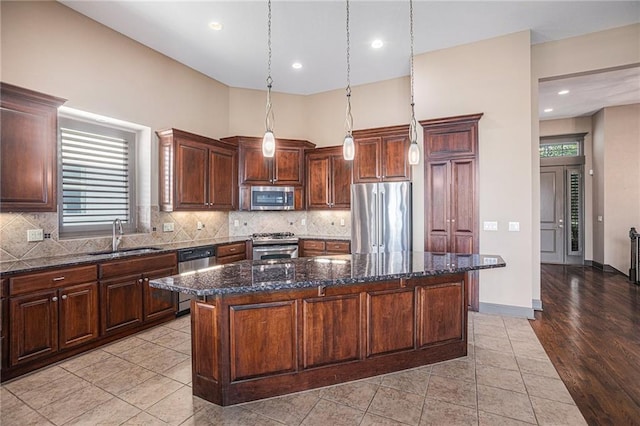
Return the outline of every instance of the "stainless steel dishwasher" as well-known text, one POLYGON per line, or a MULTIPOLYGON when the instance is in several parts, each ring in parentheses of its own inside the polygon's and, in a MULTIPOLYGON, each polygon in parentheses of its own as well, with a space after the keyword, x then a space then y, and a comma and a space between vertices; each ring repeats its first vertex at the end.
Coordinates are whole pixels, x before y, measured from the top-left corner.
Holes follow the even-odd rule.
MULTIPOLYGON (((180 273, 196 271, 216 264, 215 249, 215 245, 206 245, 202 246, 183 249, 178 250, 178 272, 180 273)), ((179 303, 177 315, 184 315, 190 313, 190 302, 195 296, 183 293, 179 293, 179 303)))

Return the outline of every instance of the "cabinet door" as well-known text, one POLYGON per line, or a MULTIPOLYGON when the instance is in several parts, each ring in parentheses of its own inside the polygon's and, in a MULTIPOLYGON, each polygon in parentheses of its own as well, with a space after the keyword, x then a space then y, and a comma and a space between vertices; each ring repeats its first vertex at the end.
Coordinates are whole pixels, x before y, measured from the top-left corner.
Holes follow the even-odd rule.
POLYGON ((50 355, 58 350, 58 305, 57 292, 54 290, 45 292, 10 298, 10 364, 14 365, 50 355))
POLYGON ((60 318, 60 337, 59 341, 61 349, 72 347, 94 340, 99 336, 99 316, 98 285, 96 281, 91 283, 82 284, 66 287, 60 290, 59 294, 60 318))
POLYGON ((477 234, 476 230, 478 226, 476 220, 477 214, 474 210, 476 193, 475 188, 475 175, 476 171, 474 159, 459 159, 451 161, 451 223, 450 221, 451 236, 450 251, 456 253, 474 253, 474 239, 477 234))
POLYGON ((245 147, 241 147, 240 162, 240 184, 267 184, 271 183, 272 175, 272 159, 267 159, 263 157, 261 148, 245 147))
POLYGON ((143 318, 142 305, 142 288, 143 280, 141 275, 137 274, 100 282, 102 303, 101 328, 102 334, 116 332, 128 328, 137 326, 141 323, 143 318))
POLYGON ((161 278, 173 275, 177 271, 173 268, 146 273, 143 279, 144 320, 145 321, 150 321, 160 317, 175 315, 177 308, 177 298, 175 293, 169 290, 154 288, 149 285, 149 279, 161 278))
POLYGON ((351 161, 344 160, 343 155, 331 155, 331 198, 332 208, 345 209, 350 209, 351 191, 351 173, 352 175, 351 161))
POLYGON ((426 172, 426 182, 427 190, 430 195, 428 203, 425 203, 426 207, 426 230, 425 251, 436 252, 445 252, 449 251, 449 232, 450 228, 449 209, 449 162, 444 161, 442 162, 430 162, 425 164, 426 172))
POLYGON ((303 151, 298 148, 280 148, 277 149, 274 157, 275 159, 273 175, 272 174, 273 183, 281 185, 302 185, 303 183, 302 163, 303 159, 303 151))
POLYGON ((329 191, 330 173, 330 157, 322 156, 324 157, 309 157, 307 163, 307 174, 308 178, 307 185, 307 207, 311 209, 325 209, 330 207, 329 191))
POLYGON ((30 211, 44 211, 53 212, 57 210, 56 190, 57 176, 57 108, 64 100, 2 83, 0 117, 0 141, 0 210, 13 212, 30 211))
POLYGON ((176 209, 193 210, 202 210, 206 208, 207 204, 207 187, 208 159, 209 151, 206 145, 201 144, 182 139, 178 139, 176 150, 176 209))
POLYGON ((414 345, 414 335, 415 331, 414 324, 414 291, 410 290, 400 290, 368 292, 366 309, 367 313, 367 357, 375 356, 393 352, 412 349, 414 345), (388 333, 391 329, 394 333, 388 333))
POLYGON ((408 135, 401 135, 397 136, 386 136, 381 139, 381 172, 383 181, 403 181, 410 180, 411 167, 408 163, 408 156, 409 140, 408 135))
POLYGON ((465 313, 464 283, 461 281, 438 285, 419 287, 418 292, 418 312, 417 316, 418 328, 418 343, 419 347, 450 341, 462 341, 466 332, 465 313))
POLYGON ((380 137, 371 138, 355 139, 355 152, 353 182, 358 183, 377 182, 381 180, 380 163, 380 137))
POLYGON ((211 148, 209 156, 209 171, 208 175, 209 181, 209 207, 214 209, 227 210, 233 210, 237 208, 237 193, 238 189, 237 180, 237 168, 236 153, 233 151, 215 148, 211 148))

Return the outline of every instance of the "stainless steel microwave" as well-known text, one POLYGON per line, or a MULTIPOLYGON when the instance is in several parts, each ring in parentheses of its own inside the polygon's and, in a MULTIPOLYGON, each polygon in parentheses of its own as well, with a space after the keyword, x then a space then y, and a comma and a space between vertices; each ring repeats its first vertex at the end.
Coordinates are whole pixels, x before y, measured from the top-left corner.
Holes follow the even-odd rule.
POLYGON ((294 187, 266 186, 251 186, 251 201, 250 210, 293 210, 295 205, 295 192, 294 187))

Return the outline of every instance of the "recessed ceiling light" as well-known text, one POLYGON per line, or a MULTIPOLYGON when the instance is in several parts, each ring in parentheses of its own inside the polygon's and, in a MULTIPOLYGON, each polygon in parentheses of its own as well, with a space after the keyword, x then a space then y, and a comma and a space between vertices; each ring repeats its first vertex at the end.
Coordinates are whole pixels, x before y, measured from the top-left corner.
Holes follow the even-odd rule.
POLYGON ((384 43, 383 42, 383 41, 379 39, 375 39, 371 44, 371 47, 375 49, 378 49, 382 47, 384 43))
POLYGON ((559 90, 558 95, 565 95, 569 93, 570 91, 566 89, 560 91, 559 90))
POLYGON ((218 31, 222 30, 223 26, 221 23, 217 22, 211 22, 209 25, 209 27, 213 30, 218 31))
POLYGON ((543 110, 545 113, 553 112, 553 108, 547 108, 543 110))
POLYGON ((292 65, 292 68, 296 69, 300 69, 302 68, 302 64, 298 62, 294 62, 292 65))

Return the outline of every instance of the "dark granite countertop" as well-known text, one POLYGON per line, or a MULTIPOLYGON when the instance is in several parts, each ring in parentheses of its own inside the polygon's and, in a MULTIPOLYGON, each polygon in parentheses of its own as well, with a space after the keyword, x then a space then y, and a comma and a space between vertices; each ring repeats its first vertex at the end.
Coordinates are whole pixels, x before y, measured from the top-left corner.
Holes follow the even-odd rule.
POLYGON ((306 258, 259 261, 241 261, 230 264, 213 266, 196 272, 182 274, 150 281, 151 286, 164 289, 201 296, 221 294, 235 294, 326 286, 357 284, 404 278, 444 275, 474 270, 505 267, 506 263, 500 256, 492 255, 415 252, 400 252, 378 255, 365 254, 324 256, 306 258))
POLYGON ((92 254, 85 253, 48 257, 11 261, 0 262, 0 277, 4 277, 22 273, 29 273, 50 268, 59 267, 70 267, 125 258, 130 258, 153 254, 169 253, 184 248, 191 248, 208 245, 220 245, 237 242, 246 241, 251 237, 243 236, 236 236, 194 241, 189 241, 174 243, 147 246, 153 249, 141 251, 134 248, 122 248, 121 251, 114 253, 92 254))
POLYGON ((330 236, 308 235, 295 235, 300 239, 313 239, 331 241, 351 241, 351 237, 349 236, 335 236, 337 235, 330 236))

